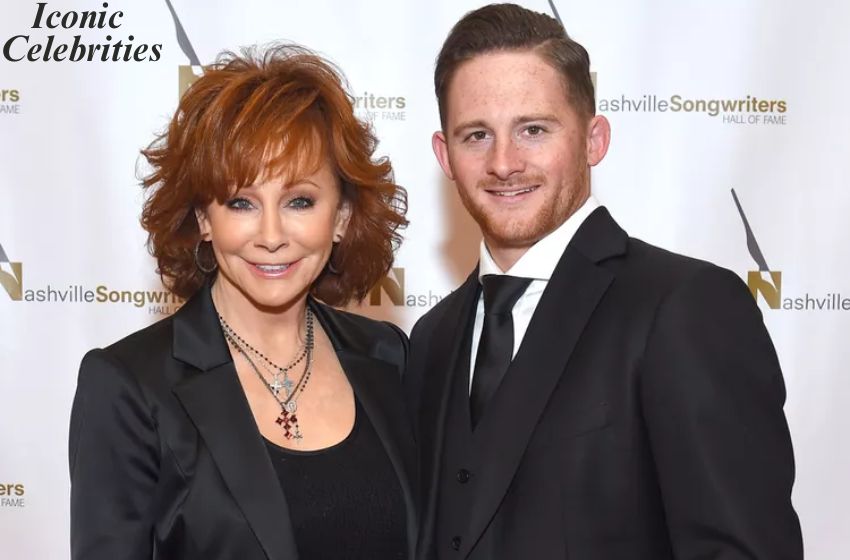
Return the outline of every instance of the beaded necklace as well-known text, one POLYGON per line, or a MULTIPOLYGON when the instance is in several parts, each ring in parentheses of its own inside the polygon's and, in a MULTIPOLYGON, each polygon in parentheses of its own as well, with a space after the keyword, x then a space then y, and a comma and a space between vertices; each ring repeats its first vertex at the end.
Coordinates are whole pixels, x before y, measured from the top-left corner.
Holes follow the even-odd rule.
POLYGON ((272 361, 237 334, 221 315, 218 316, 226 339, 232 347, 242 355, 251 367, 263 384, 269 391, 281 408, 281 412, 275 422, 284 430, 284 438, 289 439, 301 440, 303 436, 297 417, 297 400, 305 389, 312 371, 314 343, 314 316, 312 310, 307 308, 305 319, 305 327, 306 333, 304 346, 287 366, 280 366, 272 361), (296 384, 289 377, 289 371, 304 360, 304 371, 296 384), (262 360, 264 368, 272 374, 272 382, 269 382, 251 358, 251 355, 262 360), (284 389, 285 397, 280 396, 280 389, 284 389))

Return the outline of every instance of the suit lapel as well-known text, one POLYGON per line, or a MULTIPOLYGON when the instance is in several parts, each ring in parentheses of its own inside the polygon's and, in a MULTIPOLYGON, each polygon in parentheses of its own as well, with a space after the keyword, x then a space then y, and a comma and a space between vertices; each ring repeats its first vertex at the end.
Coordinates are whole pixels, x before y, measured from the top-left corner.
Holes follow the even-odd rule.
POLYGON ((468 537, 460 550, 460 557, 466 557, 485 530, 502 500, 518 467, 528 443, 553 390, 560 380, 579 338, 597 306, 614 278, 612 273, 596 264, 600 261, 624 252, 626 237, 604 209, 598 209, 587 218, 563 254, 541 298, 518 351, 501 385, 488 405, 489 413, 483 416, 475 431, 475 445, 482 466, 472 500, 468 537))
POLYGON ((479 296, 478 270, 476 269, 453 295, 457 300, 448 308, 436 327, 433 341, 427 352, 423 375, 427 376, 422 391, 420 422, 422 427, 420 446, 422 461, 422 477, 429 482, 423 487, 429 490, 425 496, 423 506, 422 541, 419 551, 422 555, 431 544, 425 539, 431 539, 435 533, 436 513, 448 411, 453 381, 458 374, 468 378, 469 363, 460 357, 466 355, 463 346, 469 343, 469 337, 465 336, 471 326, 479 296))
POLYGON ((175 386, 174 392, 198 430, 234 499, 243 513, 268 558, 298 558, 286 500, 245 396, 219 325, 208 287, 204 287, 200 293, 187 302, 174 318, 174 357, 202 370, 175 386))
POLYGON ((176 387, 175 392, 195 424, 233 497, 242 511, 269 559, 280 558, 297 558, 297 552, 287 505, 281 487, 246 400, 233 364, 228 363, 209 370, 176 387))

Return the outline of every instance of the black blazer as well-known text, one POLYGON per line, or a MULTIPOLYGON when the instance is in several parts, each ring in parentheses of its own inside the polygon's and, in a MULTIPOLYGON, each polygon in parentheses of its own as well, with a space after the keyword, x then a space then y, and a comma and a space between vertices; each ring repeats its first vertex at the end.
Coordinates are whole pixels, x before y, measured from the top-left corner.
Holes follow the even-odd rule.
MULTIPOLYGON (((204 288, 173 315, 104 349, 89 351, 82 362, 70 424, 71 522, 71 556, 73 560, 190 559, 288 560, 298 558, 285 497, 243 392, 217 318, 208 287, 204 288)), ((395 327, 334 309, 310 300, 309 304, 331 341, 350 383, 384 445, 401 483, 407 510, 408 543, 413 550, 415 523, 411 478, 416 457, 411 428, 403 402, 400 376, 406 357, 406 336, 395 327)))
POLYGON ((565 250, 535 312, 516 357, 475 431, 480 454, 471 465, 443 465, 449 390, 453 376, 469 376, 469 362, 459 358, 470 341, 462 332, 475 310, 478 291, 477 272, 420 320, 411 333, 411 350, 405 384, 418 419, 423 501, 418 558, 621 560, 715 559, 720 560, 796 560, 802 558, 801 531, 790 499, 794 474, 792 449, 783 409, 785 390, 778 360, 753 298, 737 276, 711 264, 676 255, 629 238, 602 207, 588 217, 565 250), (435 513, 440 499, 460 513, 455 537, 437 539, 435 513), (441 466, 450 476, 450 491, 438 492, 441 466), (452 481, 461 467, 472 473, 452 481))

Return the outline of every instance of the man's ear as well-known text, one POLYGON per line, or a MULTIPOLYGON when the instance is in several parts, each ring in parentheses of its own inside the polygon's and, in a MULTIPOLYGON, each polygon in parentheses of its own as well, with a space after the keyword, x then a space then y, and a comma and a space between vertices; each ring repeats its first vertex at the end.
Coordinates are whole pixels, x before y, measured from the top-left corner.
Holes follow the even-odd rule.
POLYGON ((432 148, 439 163, 444 173, 450 180, 454 180, 454 176, 451 167, 448 154, 448 149, 446 137, 442 131, 436 131, 432 136, 432 148))
POLYGON ((204 241, 211 241, 211 229, 208 217, 205 211, 199 208, 195 208, 194 210, 200 233, 201 233, 201 239, 204 241))
POLYGON ((596 166, 605 156, 609 147, 611 130, 609 121, 604 116, 596 115, 589 120, 587 128, 587 137, 586 141, 587 147, 587 161, 589 166, 596 166))

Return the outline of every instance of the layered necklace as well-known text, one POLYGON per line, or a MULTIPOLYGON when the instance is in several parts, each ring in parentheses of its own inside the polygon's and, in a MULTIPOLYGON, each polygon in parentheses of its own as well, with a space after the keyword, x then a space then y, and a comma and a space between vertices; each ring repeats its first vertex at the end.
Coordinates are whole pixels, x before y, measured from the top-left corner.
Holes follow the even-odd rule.
POLYGON ((221 315, 218 316, 225 337, 229 344, 244 357, 263 384, 281 407, 281 412, 275 422, 283 429, 285 438, 299 440, 303 437, 297 417, 298 399, 305 389, 312 371, 314 346, 314 314, 308 306, 305 316, 305 338, 304 343, 290 363, 285 366, 276 364, 237 334, 221 315), (304 369, 299 379, 295 383, 289 373, 303 361, 304 369), (261 372, 255 360, 271 375, 271 381, 261 372))

